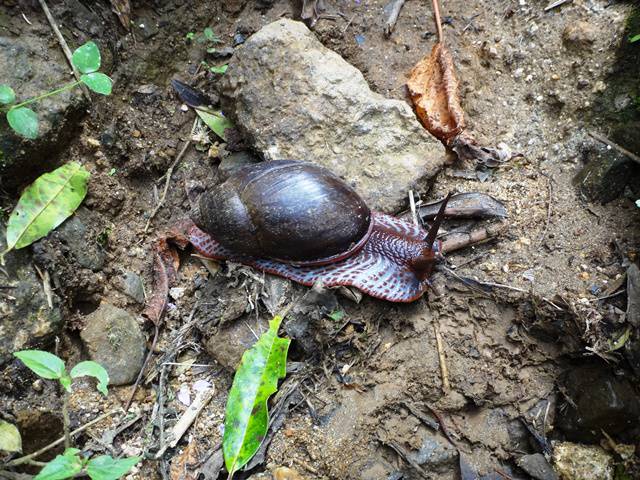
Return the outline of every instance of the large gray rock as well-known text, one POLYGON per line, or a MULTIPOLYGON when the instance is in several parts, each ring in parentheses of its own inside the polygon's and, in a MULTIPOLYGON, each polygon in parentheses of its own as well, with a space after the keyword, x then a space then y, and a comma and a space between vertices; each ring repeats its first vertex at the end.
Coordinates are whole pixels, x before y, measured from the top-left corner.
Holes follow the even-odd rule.
MULTIPOLYGON (((0 291, 0 365, 7 361, 13 352, 24 349, 41 347, 55 337, 62 329, 64 323, 60 307, 60 301, 57 295, 51 291, 51 306, 44 290, 43 284, 31 262, 30 256, 27 249, 8 252, 5 257, 5 265, 0 271, 0 284, 4 287, 0 291)), ((0 227, 0 252, 5 249, 5 230, 0 227)))
POLYGON ((361 72, 349 64, 336 53, 324 47, 304 24, 284 18, 264 27, 238 48, 223 79, 223 104, 225 112, 233 118, 254 148, 268 160, 285 159, 300 159, 316 162, 328 168, 354 186, 372 208, 394 213, 404 205, 409 189, 418 189, 440 170, 445 160, 444 148, 427 133, 417 120, 410 106, 404 101, 387 99, 371 91, 361 72))
POLYGON ((102 365, 108 372, 111 385, 123 385, 131 383, 135 380, 143 364, 145 352, 145 338, 137 321, 126 311, 109 304, 104 303, 86 318, 86 326, 81 333, 81 337, 92 359, 102 365))

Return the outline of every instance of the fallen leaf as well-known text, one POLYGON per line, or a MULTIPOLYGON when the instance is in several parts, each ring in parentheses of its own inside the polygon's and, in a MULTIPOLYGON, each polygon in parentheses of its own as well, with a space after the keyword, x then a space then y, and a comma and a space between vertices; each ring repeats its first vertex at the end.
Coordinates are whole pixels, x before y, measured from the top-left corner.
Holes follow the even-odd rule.
POLYGON ((469 132, 465 131, 465 120, 459 97, 459 83, 456 76, 452 57, 449 51, 442 43, 438 42, 433 48, 431 54, 418 62, 410 73, 407 85, 414 107, 417 116, 426 129, 446 146, 455 152, 460 160, 475 160, 478 164, 493 168, 498 166, 514 157, 522 155, 513 153, 506 145, 500 144, 498 148, 481 146, 469 132))
POLYGON ((430 55, 424 58, 416 64, 410 73, 407 85, 417 115, 427 130, 448 146, 449 142, 463 131, 465 126, 464 113, 459 101, 458 84, 451 55, 444 45, 437 43, 433 48, 430 55))
POLYGON ((174 458, 171 464, 170 471, 170 480, 196 480, 199 474, 196 468, 199 464, 197 446, 197 442, 193 441, 190 441, 181 454, 175 457, 174 458))
POLYGON ((129 0, 111 0, 111 3, 113 11, 117 16, 120 22, 127 31, 129 31, 131 22, 130 17, 131 12, 129 0))
POLYGON ((271 395, 277 391, 278 380, 286 376, 286 360, 290 339, 278 337, 278 331, 283 317, 276 316, 270 322, 270 327, 249 350, 243 354, 241 363, 236 372, 227 402, 225 418, 225 428, 223 438, 223 451, 226 467, 230 477, 241 468, 255 455, 267 433, 269 420, 267 401, 271 395))
POLYGON ((3 420, 0 420, 0 451, 3 451, 13 453, 22 451, 22 443, 21 436, 16 426, 3 420))

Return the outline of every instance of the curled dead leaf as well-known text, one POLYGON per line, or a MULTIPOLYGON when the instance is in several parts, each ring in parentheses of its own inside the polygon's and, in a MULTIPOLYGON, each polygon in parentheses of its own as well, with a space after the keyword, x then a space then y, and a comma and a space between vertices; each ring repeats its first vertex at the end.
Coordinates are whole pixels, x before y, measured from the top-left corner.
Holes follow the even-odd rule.
POLYGON ((417 116, 426 129, 446 146, 455 152, 460 160, 474 160, 481 165, 494 168, 515 157, 522 155, 513 153, 506 145, 502 144, 496 148, 481 146, 470 133, 465 131, 465 120, 459 97, 459 86, 451 54, 443 44, 439 42, 433 47, 431 54, 418 62, 410 73, 407 85, 414 107, 417 116))
POLYGON ((129 0, 111 0, 111 3, 113 11, 117 16, 120 22, 127 31, 131 30, 130 29, 130 25, 131 19, 130 20, 131 10, 129 0))
POLYGON ((416 64, 410 73, 407 85, 417 116, 428 131, 448 146, 449 142, 463 131, 465 126, 464 115, 459 99, 458 86, 458 81, 456 77, 451 54, 443 44, 437 43, 433 48, 430 55, 424 58, 416 64))

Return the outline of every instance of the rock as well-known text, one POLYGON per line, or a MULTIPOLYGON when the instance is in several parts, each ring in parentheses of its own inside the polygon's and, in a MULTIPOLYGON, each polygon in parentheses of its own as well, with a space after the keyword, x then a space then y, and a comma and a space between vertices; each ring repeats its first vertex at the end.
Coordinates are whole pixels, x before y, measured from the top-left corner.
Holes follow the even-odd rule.
POLYGON ((372 208, 394 213, 404 206, 408 189, 423 190, 427 180, 436 175, 445 162, 444 149, 418 122, 410 106, 404 101, 387 99, 371 91, 361 72, 349 64, 336 53, 324 47, 303 23, 283 18, 264 27, 237 49, 222 80, 223 109, 244 133, 252 147, 268 160, 285 159, 300 159, 313 161, 328 168, 354 186, 372 208))
POLYGON ((604 203, 610 202, 621 195, 627 185, 637 182, 640 178, 640 167, 617 151, 605 148, 607 147, 599 143, 590 146, 583 152, 583 156, 588 162, 572 181, 589 200, 604 203))
POLYGON ((123 274, 122 280, 122 291, 127 295, 140 304, 144 304, 145 300, 145 295, 143 283, 141 277, 137 274, 133 272, 128 271, 123 274))
POLYGON ((249 322, 239 321, 233 322, 227 326, 218 328, 209 334, 205 341, 205 349, 218 363, 229 370, 234 371, 240 362, 243 353, 257 341, 256 335, 258 336, 268 330, 268 322, 262 319, 255 321, 252 318, 249 322))
POLYGON ((458 453, 456 449, 451 446, 447 441, 441 441, 436 437, 426 433, 423 438, 421 448, 416 452, 412 452, 410 455, 413 461, 422 466, 428 470, 442 471, 444 469, 448 469, 452 465, 458 463, 458 453))
POLYGON ((103 268, 106 256, 104 250, 100 247, 96 241, 96 235, 88 228, 87 224, 94 221, 92 212, 84 208, 80 208, 77 213, 68 219, 51 234, 64 244, 80 266, 96 272, 103 268))
POLYGON ((613 480, 613 458, 599 446, 588 446, 566 442, 562 442, 554 445, 553 456, 554 467, 562 480, 613 480))
POLYGON ((101 364, 107 371, 112 385, 123 385, 132 383, 136 378, 143 364, 145 353, 145 338, 137 321, 126 311, 109 304, 103 303, 99 308, 86 317, 86 325, 80 335, 90 355, 91 359, 101 364))
POLYGON ((537 453, 536 454, 526 455, 519 458, 516 463, 519 467, 536 480, 557 480, 558 476, 546 459, 543 454, 537 453))
MULTIPOLYGON (((65 148, 69 141, 77 135, 81 118, 87 103, 78 88, 50 97, 31 106, 37 112, 39 120, 39 134, 35 140, 28 140, 14 133, 7 124, 5 115, 0 115, 0 181, 3 189, 15 189, 30 182, 42 173, 57 166, 58 158, 56 153, 65 148)), ((41 37, 27 29, 22 31, 20 36, 12 37, 0 36, 0 69, 2 73, 2 83, 11 86, 16 93, 17 101, 25 100, 61 86, 73 80, 66 60, 56 42, 43 42, 41 37)))
POLYGON ((296 470, 290 468, 284 467, 278 467, 273 470, 273 480, 305 480, 296 470))
MULTIPOLYGON (((4 287, 0 292, 0 365, 9 360, 13 352, 29 348, 42 347, 60 333, 64 325, 59 298, 55 293, 51 292, 51 306, 50 306, 41 280, 31 262, 28 249, 8 252, 5 256, 5 265, 0 271, 0 282, 4 287)), ((4 251, 6 234, 4 228, 0 228, 0 251, 4 251)))
POLYGON ((581 21, 569 23, 562 33, 562 39, 565 47, 580 50, 590 47, 595 41, 598 33, 591 23, 581 21))
POLYGON ((633 439, 638 432, 638 423, 640 419, 640 397, 635 391, 632 385, 627 379, 615 376, 610 369, 596 364, 574 367, 561 376, 559 383, 564 394, 570 399, 563 408, 563 413, 559 415, 557 425, 565 434, 567 439, 575 441, 596 441, 600 439, 603 431, 617 439, 633 439))

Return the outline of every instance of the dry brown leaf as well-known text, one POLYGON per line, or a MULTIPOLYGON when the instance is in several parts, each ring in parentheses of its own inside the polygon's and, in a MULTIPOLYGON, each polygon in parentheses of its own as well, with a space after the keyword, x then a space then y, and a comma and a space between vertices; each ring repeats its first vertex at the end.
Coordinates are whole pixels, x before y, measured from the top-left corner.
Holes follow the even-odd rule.
POLYGON ((451 54, 443 44, 439 42, 433 48, 431 54, 417 63, 410 73, 407 85, 417 116, 428 131, 437 138, 447 147, 454 151, 460 160, 473 160, 484 166, 494 168, 520 154, 515 154, 503 143, 498 148, 481 146, 470 133, 465 131, 464 113, 460 103, 458 84, 451 54))
POLYGON ((173 458, 170 469, 170 480, 197 480, 198 475, 199 473, 196 468, 199 464, 197 446, 197 442, 193 441, 190 441, 181 454, 173 458))
POLYGON ((410 74, 407 86, 418 117, 428 131, 448 146, 450 141, 462 132, 465 126, 464 114, 460 104, 458 89, 458 81, 456 77, 451 55, 444 45, 437 43, 433 48, 430 56, 424 58, 414 66, 410 74))
POLYGON ((114 12, 117 16, 120 22, 127 31, 131 30, 130 29, 130 18, 131 10, 129 0, 111 0, 111 4, 114 12))

